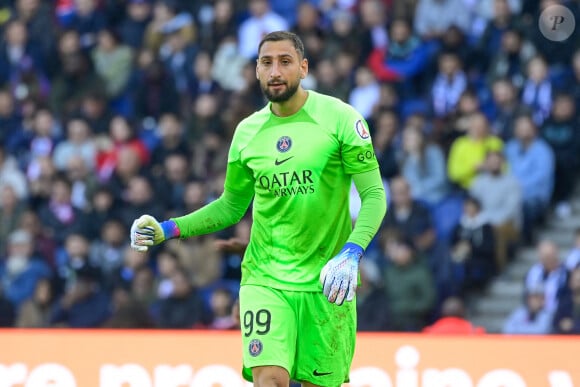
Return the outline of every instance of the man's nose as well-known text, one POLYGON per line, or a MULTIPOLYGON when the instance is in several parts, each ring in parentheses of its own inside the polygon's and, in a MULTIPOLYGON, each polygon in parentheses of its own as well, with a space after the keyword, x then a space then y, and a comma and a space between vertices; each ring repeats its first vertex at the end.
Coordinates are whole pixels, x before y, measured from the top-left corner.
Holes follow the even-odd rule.
POLYGON ((280 70, 280 66, 277 62, 273 62, 271 68, 270 74, 270 78, 277 78, 281 75, 280 70))

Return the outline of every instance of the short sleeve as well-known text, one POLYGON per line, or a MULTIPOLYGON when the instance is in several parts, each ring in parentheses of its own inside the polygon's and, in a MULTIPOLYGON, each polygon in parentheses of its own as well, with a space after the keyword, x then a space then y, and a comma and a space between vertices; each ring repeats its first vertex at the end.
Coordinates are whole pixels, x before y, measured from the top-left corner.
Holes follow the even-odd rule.
POLYGON ((375 154, 368 125, 364 118, 349 105, 339 123, 339 139, 341 143, 341 155, 344 169, 346 173, 350 175, 369 171, 379 168, 375 154))

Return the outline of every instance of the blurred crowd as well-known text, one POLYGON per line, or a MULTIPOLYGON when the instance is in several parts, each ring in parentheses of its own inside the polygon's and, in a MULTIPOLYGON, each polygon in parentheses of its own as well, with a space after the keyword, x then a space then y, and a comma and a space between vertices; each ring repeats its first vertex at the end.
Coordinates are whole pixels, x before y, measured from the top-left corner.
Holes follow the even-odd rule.
MULTIPOLYGON (((194 328, 235 329, 238 323, 231 313, 239 287, 241 261, 251 228, 250 213, 234 227, 212 235, 170 241, 143 254, 130 249, 128 231, 133 220, 144 213, 163 219, 194 211, 222 193, 229 141, 238 122, 266 104, 254 73, 259 40, 266 32, 288 29, 304 40, 310 70, 302 86, 340 98, 354 106, 368 121, 388 195, 389 211, 361 266, 361 286, 358 294, 359 330, 400 331, 483 331, 466 321, 465 298, 480 291, 510 263, 521 246, 537 245, 538 262, 526 276, 526 298, 506 323, 506 333, 580 333, 580 238, 564 263, 555 243, 537 240, 536 230, 553 214, 563 220, 573 215, 572 197, 580 163, 580 40, 577 33, 561 41, 549 40, 537 27, 541 12, 550 6, 565 5, 579 21, 579 2, 564 0, 67 0, 0 0, 0 325, 28 327, 194 328)), ((353 189, 350 213, 356 221, 358 198, 353 189)))

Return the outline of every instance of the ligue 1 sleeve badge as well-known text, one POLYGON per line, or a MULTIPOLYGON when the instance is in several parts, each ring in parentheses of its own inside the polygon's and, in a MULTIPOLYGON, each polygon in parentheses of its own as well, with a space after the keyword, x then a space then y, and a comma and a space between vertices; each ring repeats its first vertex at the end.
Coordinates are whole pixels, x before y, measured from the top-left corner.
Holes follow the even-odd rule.
POLYGON ((250 341, 248 349, 251 356, 255 357, 259 355, 262 352, 263 346, 262 342, 258 339, 254 339, 250 341))
POLYGON ((363 120, 356 120, 354 128, 358 135, 363 139, 367 139, 371 136, 370 135, 368 131, 365 127, 362 121, 363 120))

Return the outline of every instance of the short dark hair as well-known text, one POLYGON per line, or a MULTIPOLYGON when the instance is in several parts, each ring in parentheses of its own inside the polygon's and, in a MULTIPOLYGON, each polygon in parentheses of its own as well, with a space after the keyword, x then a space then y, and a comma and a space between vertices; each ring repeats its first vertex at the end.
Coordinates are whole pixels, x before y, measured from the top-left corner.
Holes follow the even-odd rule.
POLYGON ((301 60, 305 57, 305 50, 304 45, 302 41, 299 36, 294 33, 287 31, 275 31, 269 33, 263 37, 259 44, 258 49, 258 53, 260 52, 261 48, 265 42, 272 42, 283 41, 287 40, 292 42, 294 47, 298 53, 301 60))

